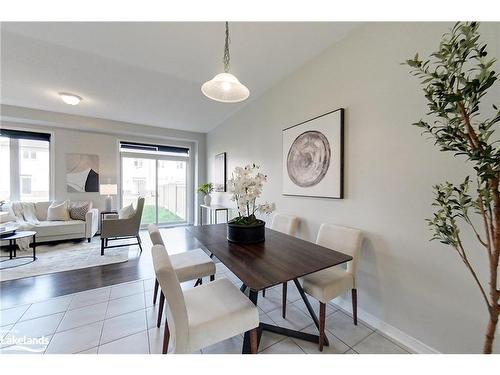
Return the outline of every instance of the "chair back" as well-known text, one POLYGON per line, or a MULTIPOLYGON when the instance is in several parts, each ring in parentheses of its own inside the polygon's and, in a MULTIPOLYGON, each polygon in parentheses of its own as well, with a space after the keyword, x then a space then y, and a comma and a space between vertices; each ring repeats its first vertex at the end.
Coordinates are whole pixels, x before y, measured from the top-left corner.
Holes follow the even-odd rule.
POLYGON ((317 237, 316 244, 353 256, 353 260, 347 263, 347 271, 355 276, 357 268, 358 259, 362 241, 362 232, 358 229, 323 223, 320 227, 317 237))
POLYGON ((155 224, 151 224, 148 226, 148 230, 151 241, 153 245, 163 245, 164 247, 164 243, 162 237, 158 228, 155 224))
POLYGON ((293 236, 295 236, 297 230, 299 219, 294 216, 285 215, 281 214, 275 214, 271 225, 271 229, 293 236))
POLYGON ((153 263, 157 279, 160 285, 162 291, 167 301, 168 313, 167 321, 171 336, 174 340, 174 353, 186 353, 188 349, 188 340, 189 330, 187 310, 185 303, 184 296, 176 272, 173 267, 168 253, 163 245, 153 245, 152 252, 153 263))
POLYGON ((145 197, 139 197, 137 203, 137 207, 135 211, 135 214, 131 217, 134 227, 135 229, 136 227, 138 232, 139 231, 145 201, 145 197))

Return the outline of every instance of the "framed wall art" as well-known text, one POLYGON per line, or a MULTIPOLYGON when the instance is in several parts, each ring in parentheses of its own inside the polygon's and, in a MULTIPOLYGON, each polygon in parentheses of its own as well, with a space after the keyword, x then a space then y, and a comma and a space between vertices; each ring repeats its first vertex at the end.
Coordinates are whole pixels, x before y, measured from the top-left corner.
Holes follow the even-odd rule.
POLYGON ((219 192, 226 192, 226 152, 215 154, 214 167, 214 179, 213 183, 214 191, 219 192))
POLYGON ((283 195, 289 195, 342 199, 344 195, 343 188, 343 162, 344 108, 336 110, 287 128, 283 130, 283 195))
POLYGON ((99 155, 94 155, 84 154, 68 153, 66 156, 66 178, 67 192, 99 192, 99 155))

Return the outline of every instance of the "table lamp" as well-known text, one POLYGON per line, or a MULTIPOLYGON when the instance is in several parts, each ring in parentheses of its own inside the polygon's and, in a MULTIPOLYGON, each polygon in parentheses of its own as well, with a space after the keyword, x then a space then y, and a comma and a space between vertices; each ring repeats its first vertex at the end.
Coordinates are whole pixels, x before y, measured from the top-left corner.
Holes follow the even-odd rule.
POLYGON ((100 194, 103 195, 107 195, 105 202, 105 210, 107 211, 111 211, 112 209, 112 195, 116 195, 117 193, 117 185, 115 184, 101 184, 100 187, 100 194))

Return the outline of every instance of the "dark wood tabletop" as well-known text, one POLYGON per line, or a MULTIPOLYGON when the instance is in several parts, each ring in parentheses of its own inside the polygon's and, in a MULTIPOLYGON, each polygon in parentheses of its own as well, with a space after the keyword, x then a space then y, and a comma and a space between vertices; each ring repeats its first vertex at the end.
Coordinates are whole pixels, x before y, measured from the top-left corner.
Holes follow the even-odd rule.
POLYGON ((350 261, 352 257, 337 251, 317 245, 313 243, 266 228, 266 241, 261 243, 244 245, 231 243, 227 240, 227 224, 218 224, 188 227, 186 229, 226 266, 247 286, 255 292, 285 282, 295 279, 314 272, 350 261))

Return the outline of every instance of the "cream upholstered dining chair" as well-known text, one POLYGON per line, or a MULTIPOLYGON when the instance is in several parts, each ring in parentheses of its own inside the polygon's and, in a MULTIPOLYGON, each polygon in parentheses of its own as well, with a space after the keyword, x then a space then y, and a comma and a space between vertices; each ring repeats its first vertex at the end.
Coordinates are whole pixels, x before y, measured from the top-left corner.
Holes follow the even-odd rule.
POLYGON ((251 353, 256 353, 258 344, 257 331, 259 324, 259 314, 256 306, 236 287, 228 279, 223 278, 198 287, 182 291, 177 273, 166 250, 163 245, 155 245, 152 249, 152 256, 156 277, 167 300, 167 310, 168 318, 165 324, 163 348, 163 355, 168 352, 171 330, 174 338, 173 353, 191 353, 195 351, 245 332, 249 332, 251 353))
MULTIPOLYGON (((271 228, 272 229, 295 237, 297 230, 299 221, 298 217, 288 215, 280 214, 275 214, 272 221, 271 228)), ((286 282, 282 284, 283 288, 282 297, 283 295, 282 308, 282 315, 284 319, 286 315, 286 306, 287 286, 286 282)), ((263 293, 264 298, 266 290, 264 288, 263 293)))
POLYGON ((357 325, 357 303, 356 272, 362 240, 362 232, 357 229, 328 224, 322 224, 319 230, 316 242, 317 244, 352 256, 353 260, 349 261, 345 269, 341 266, 331 267, 305 276, 301 278, 302 286, 305 292, 316 299, 320 302, 319 333, 320 333, 319 344, 319 350, 322 352, 325 335, 325 327, 326 305, 329 301, 351 290, 352 294, 353 318, 354 324, 357 325))
MULTIPOLYGON (((209 256, 201 249, 195 249, 186 252, 175 254, 170 257, 174 269, 180 282, 184 282, 192 280, 197 280, 195 286, 202 283, 202 278, 210 276, 211 281, 215 280, 216 269, 215 264, 209 256)), ((160 232, 157 226, 151 223, 148 227, 148 231, 153 245, 164 245, 164 243, 160 232)), ((161 323, 165 297, 163 292, 160 290, 160 300, 158 314, 157 327, 160 327, 161 323)), ((159 282, 156 277, 155 282, 153 298, 153 303, 155 305, 158 293, 159 282)))
POLYGON ((288 215, 280 214, 275 214, 272 221, 271 228, 272 229, 295 237, 299 221, 298 217, 288 215))

